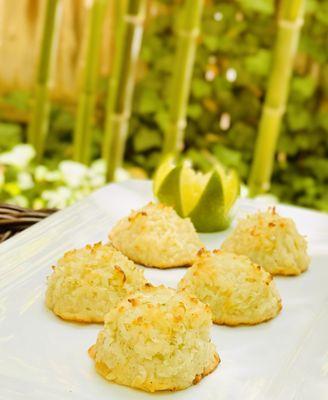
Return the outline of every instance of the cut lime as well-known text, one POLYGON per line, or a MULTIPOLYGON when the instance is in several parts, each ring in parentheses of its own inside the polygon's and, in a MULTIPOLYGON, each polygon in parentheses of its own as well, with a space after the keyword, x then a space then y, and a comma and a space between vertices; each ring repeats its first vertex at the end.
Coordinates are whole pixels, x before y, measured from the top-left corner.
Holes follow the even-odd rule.
POLYGON ((192 221, 197 231, 202 232, 213 232, 223 230, 227 228, 229 224, 229 220, 225 205, 223 185, 222 179, 218 173, 215 170, 210 176, 196 205, 188 216, 192 221))
POLYGON ((153 187, 155 196, 163 203, 172 206, 183 217, 189 217, 198 231, 203 232, 211 232, 226 229, 229 224, 229 212, 239 193, 239 178, 235 171, 226 171, 221 165, 217 165, 209 172, 205 174, 193 170, 189 162, 185 161, 181 164, 176 165, 173 158, 169 158, 159 167, 155 175, 153 187))
POLYGON ((229 170, 226 175, 223 185, 226 211, 230 210, 239 194, 240 188, 240 182, 239 177, 236 171, 234 170, 229 170))
POLYGON ((174 158, 172 157, 168 157, 161 163, 156 172, 153 181, 153 191, 155 195, 156 197, 158 192, 158 191, 169 172, 177 166, 174 162, 174 158))
POLYGON ((153 182, 153 190, 155 195, 162 203, 173 207, 177 212, 180 216, 182 213, 182 209, 180 191, 180 177, 182 170, 182 165, 175 165, 172 158, 169 158, 160 166, 155 175, 153 182))
POLYGON ((184 163, 181 173, 180 188, 180 192, 182 208, 182 212, 184 216, 188 216, 197 204, 212 173, 203 174, 199 172, 194 171, 191 167, 184 163))

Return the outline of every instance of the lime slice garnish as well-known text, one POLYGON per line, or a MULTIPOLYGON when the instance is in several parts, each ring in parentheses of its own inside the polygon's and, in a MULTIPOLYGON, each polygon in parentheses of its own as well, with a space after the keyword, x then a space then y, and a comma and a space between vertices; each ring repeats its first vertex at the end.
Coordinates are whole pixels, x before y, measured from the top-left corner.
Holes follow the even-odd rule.
POLYGON ((229 224, 229 212, 239 193, 240 182, 237 174, 234 170, 226 171, 224 167, 219 164, 214 167, 210 172, 206 173, 196 172, 191 166, 190 162, 186 161, 177 165, 171 156, 162 163, 155 174, 153 186, 155 196, 163 203, 174 207, 178 214, 184 217, 189 217, 194 224, 197 230, 203 232, 211 232, 225 229, 229 224))
POLYGON ((182 210, 184 216, 188 216, 193 209, 194 209, 198 202, 211 175, 211 173, 203 174, 194 170, 188 165, 184 163, 181 174, 180 183, 180 194, 181 198, 182 210))
POLYGON ((174 162, 174 158, 172 157, 167 157, 160 165, 157 170, 154 176, 153 183, 153 191, 155 195, 156 196, 162 184, 166 177, 172 169, 174 169, 176 166, 174 162))

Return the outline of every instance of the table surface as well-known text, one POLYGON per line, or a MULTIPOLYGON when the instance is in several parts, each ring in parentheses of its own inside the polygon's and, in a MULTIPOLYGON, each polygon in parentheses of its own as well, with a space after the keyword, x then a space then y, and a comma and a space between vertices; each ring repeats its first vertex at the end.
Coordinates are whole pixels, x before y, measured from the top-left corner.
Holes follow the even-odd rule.
MULTIPOLYGON (((101 325, 87 325, 64 322, 53 315, 44 305, 46 278, 51 272, 50 266, 67 250, 102 240, 106 240, 109 230, 118 219, 151 200, 150 182, 130 181, 120 184, 107 185, 87 198, 39 223, 0 245, 0 400, 89 399, 106 400, 158 398, 165 399, 192 399, 215 400, 224 399, 263 400, 272 399, 323 400, 328 398, 328 230, 328 215, 291 206, 277 205, 278 212, 294 219, 300 231, 307 236, 312 260, 309 271, 298 277, 274 278, 283 300, 283 312, 272 321, 252 327, 241 327, 233 328, 218 326, 212 327, 212 339, 216 345, 222 361, 216 371, 207 377, 199 384, 183 391, 153 395, 107 382, 96 374, 92 361, 88 358, 87 349, 95 340, 101 325)), ((163 283, 174 288, 185 272, 185 269, 159 270, 147 268, 144 273, 153 284, 163 283)), ((264 207, 261 202, 243 199, 238 201, 236 208, 237 217, 264 207)), ((213 234, 202 234, 201 238, 208 248, 218 248, 229 231, 213 234)))

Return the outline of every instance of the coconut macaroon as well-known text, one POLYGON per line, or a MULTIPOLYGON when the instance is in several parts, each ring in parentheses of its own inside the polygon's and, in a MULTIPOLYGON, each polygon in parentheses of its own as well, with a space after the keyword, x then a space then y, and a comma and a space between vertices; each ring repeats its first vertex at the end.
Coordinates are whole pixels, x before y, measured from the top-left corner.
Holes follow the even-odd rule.
POLYGON ((244 219, 240 220, 232 234, 222 243, 222 249, 239 254, 247 255, 254 262, 260 265, 270 273, 276 275, 298 275, 307 269, 309 265, 310 259, 307 253, 307 243, 304 237, 299 234, 293 220, 281 216, 276 212, 275 208, 270 208, 265 212, 258 212, 248 216, 244 219))
POLYGON ((277 315, 281 309, 281 300, 274 283, 271 275, 259 266, 251 261, 248 257, 226 252, 215 250, 213 252, 202 250, 193 266, 189 268, 185 275, 180 282, 178 287, 179 289, 195 296, 211 308, 214 323, 228 325, 252 324, 257 324, 271 319, 277 315))
POLYGON ((113 246, 119 250, 132 260, 145 266, 161 268, 168 268, 184 266, 188 266, 192 264, 196 256, 197 251, 203 246, 191 222, 188 218, 184 219, 179 216, 172 207, 161 204, 150 203, 138 211, 134 211, 127 217, 121 219, 111 231, 110 236, 113 246))
POLYGON ((220 361, 214 345, 210 340, 211 314, 210 308, 195 298, 183 293, 177 293, 174 289, 170 289, 163 286, 149 287, 125 299, 106 315, 104 328, 99 334, 96 344, 89 349, 89 353, 94 360, 96 369, 103 377, 110 381, 151 392, 166 390, 174 391, 186 388, 197 383, 206 375, 213 371, 220 361))
POLYGON ((53 273, 48 279, 48 286, 46 294, 46 306, 63 319, 84 322, 103 322, 105 314, 109 311, 125 296, 139 289, 147 283, 142 270, 135 266, 133 262, 123 255, 109 244, 98 243, 67 252, 58 262, 57 266, 53 268, 53 273))

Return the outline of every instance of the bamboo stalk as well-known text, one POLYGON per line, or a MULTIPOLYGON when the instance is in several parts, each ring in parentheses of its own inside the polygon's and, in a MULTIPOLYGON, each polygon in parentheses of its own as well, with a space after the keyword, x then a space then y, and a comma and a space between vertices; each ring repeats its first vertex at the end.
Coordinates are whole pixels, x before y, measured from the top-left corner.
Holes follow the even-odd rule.
POLYGON ((93 116, 95 108, 96 99, 98 70, 99 62, 102 31, 103 21, 107 0, 93 0, 89 11, 86 30, 86 47, 85 56, 81 64, 82 74, 82 85, 78 100, 77 115, 74 132, 73 155, 74 160, 85 164, 89 164, 92 145, 92 132, 91 128, 93 116))
POLYGON ((183 147, 183 138, 186 125, 186 117, 189 94, 198 38, 199 38, 201 18, 203 6, 203 0, 185 0, 182 11, 180 25, 176 32, 177 38, 177 48, 173 68, 173 74, 171 86, 171 97, 169 103, 169 122, 164 141, 164 154, 173 152, 174 153, 181 151, 183 147))
POLYGON ((253 161, 249 178, 249 185, 250 195, 253 196, 266 191, 270 188, 270 181, 273 168, 276 146, 281 124, 282 118, 285 112, 289 89, 289 83, 292 73, 293 64, 298 45, 301 27, 303 23, 304 12, 305 8, 305 0, 281 0, 278 18, 278 31, 273 56, 272 68, 270 74, 266 96, 259 125, 258 134, 255 146, 253 161))
POLYGON ((58 34, 58 25, 61 0, 47 0, 46 2, 40 50, 37 71, 36 83, 34 97, 34 101, 32 106, 31 117, 28 129, 28 142, 34 146, 37 155, 37 159, 41 160, 44 150, 44 144, 48 129, 49 124, 50 106, 49 96, 50 84, 50 75, 54 60, 56 32, 58 34))
POLYGON ((108 93, 106 104, 105 137, 104 137, 102 153, 107 165, 107 181, 113 181, 115 177, 115 172, 122 163, 127 135, 128 129, 128 125, 131 112, 131 104, 133 95, 135 80, 137 61, 141 46, 146 7, 147 0, 127 0, 127 3, 120 0, 116 0, 117 13, 116 17, 115 38, 115 50, 112 74, 109 80, 108 93))

